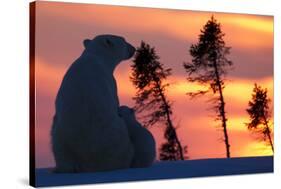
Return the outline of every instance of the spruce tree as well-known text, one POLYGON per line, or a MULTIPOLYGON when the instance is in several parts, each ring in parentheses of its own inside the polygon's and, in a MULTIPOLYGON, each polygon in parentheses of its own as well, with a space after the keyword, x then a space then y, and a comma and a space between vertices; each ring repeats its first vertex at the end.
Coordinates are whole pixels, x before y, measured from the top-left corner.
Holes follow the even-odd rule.
POLYGON ((271 147, 273 153, 274 152, 274 148, 272 138, 272 132, 269 125, 270 118, 269 105, 270 100, 267 96, 267 89, 263 89, 262 87, 255 84, 254 87, 251 101, 249 101, 248 106, 250 106, 246 110, 250 117, 250 122, 246 124, 247 128, 251 131, 258 133, 259 137, 260 138, 265 141, 268 142, 271 147))
POLYGON ((166 90, 169 85, 168 83, 163 84, 163 81, 167 79, 167 77, 171 75, 171 68, 165 69, 163 65, 159 60, 160 58, 156 53, 154 48, 142 41, 140 46, 137 50, 133 61, 132 70, 132 75, 130 78, 133 84, 137 88, 136 96, 132 98, 135 102, 135 109, 137 113, 141 113, 142 115, 140 118, 146 128, 156 124, 165 126, 165 132, 164 136, 167 142, 162 145, 160 155, 160 160, 184 160, 183 150, 182 146, 178 138, 175 127, 173 125, 171 116, 172 114, 171 103, 168 99, 166 95, 166 90))
POLYGON ((225 86, 224 80, 228 69, 232 66, 232 62, 225 57, 230 53, 230 47, 226 46, 223 38, 225 34, 222 32, 220 22, 219 24, 213 15, 207 22, 201 31, 199 36, 199 40, 197 44, 192 44, 189 50, 189 52, 192 57, 192 61, 189 63, 184 63, 183 65, 187 73, 187 81, 197 83, 202 86, 206 87, 206 90, 200 90, 193 92, 187 94, 192 98, 209 93, 213 94, 210 101, 214 103, 212 107, 216 114, 216 120, 221 121, 221 126, 223 131, 224 137, 224 141, 226 149, 226 157, 229 158, 230 156, 230 145, 229 138, 227 130, 227 120, 225 108, 225 102, 224 98, 223 93, 225 86))

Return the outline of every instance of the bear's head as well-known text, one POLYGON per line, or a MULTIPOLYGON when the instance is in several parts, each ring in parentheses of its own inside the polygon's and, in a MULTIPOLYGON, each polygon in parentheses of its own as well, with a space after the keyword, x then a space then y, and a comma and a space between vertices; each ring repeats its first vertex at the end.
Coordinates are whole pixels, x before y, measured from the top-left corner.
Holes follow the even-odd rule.
POLYGON ((122 117, 127 120, 129 120, 133 122, 137 121, 136 120, 135 114, 135 110, 126 106, 120 106, 118 109, 118 113, 120 117, 122 117))
POLYGON ((124 117, 128 117, 126 116, 132 117, 133 115, 133 118, 135 113, 134 109, 130 108, 126 106, 121 106, 118 108, 118 112, 121 117, 123 116, 124 117))
POLYGON ((94 38, 95 39, 89 40, 91 39, 85 39, 83 43, 85 48, 85 51, 87 51, 87 53, 94 54, 98 56, 102 56, 115 61, 117 65, 120 61, 121 61, 129 59, 134 55, 135 51, 135 47, 134 47, 126 41, 123 37, 112 35, 99 35, 94 38))

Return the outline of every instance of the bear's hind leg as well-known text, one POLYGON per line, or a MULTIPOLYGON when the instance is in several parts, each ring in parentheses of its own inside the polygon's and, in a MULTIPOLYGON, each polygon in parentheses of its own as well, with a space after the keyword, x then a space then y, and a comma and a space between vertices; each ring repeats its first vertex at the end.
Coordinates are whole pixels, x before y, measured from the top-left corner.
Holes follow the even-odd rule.
POLYGON ((151 133, 144 128, 139 128, 137 133, 139 134, 135 135, 134 136, 132 140, 134 145, 135 151, 135 153, 131 166, 133 168, 148 167, 152 165, 155 159, 156 154, 155 141, 151 133))
POLYGON ((76 168, 75 163, 72 159, 69 153, 67 153, 65 148, 62 148, 61 144, 57 144, 55 147, 53 144, 53 152, 56 165, 54 172, 59 173, 72 173, 77 172, 77 166, 76 168))

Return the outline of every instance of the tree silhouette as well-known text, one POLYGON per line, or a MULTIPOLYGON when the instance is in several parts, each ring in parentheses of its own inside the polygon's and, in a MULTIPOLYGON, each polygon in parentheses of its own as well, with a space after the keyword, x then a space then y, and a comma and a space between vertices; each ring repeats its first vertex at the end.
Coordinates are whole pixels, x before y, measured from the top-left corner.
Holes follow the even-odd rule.
MULTIPOLYGON (((176 140, 177 136, 176 138, 175 128, 174 130, 173 127, 166 127, 165 130, 165 137, 167 140, 167 142, 163 144, 162 145, 160 149, 160 160, 181 160, 189 158, 187 156, 181 157, 181 155, 179 152, 178 145, 176 140)), ((186 154, 187 152, 187 146, 184 146, 182 150, 183 150, 183 154, 186 154)))
POLYGON ((226 148, 226 155, 228 159, 230 156, 230 148, 229 139, 227 131, 227 121, 225 107, 225 101, 223 95, 223 90, 225 86, 224 79, 227 73, 227 69, 232 66, 232 62, 225 57, 229 54, 230 47, 225 46, 223 38, 225 34, 222 32, 220 22, 219 24, 213 15, 207 22, 201 31, 198 43, 190 46, 189 52, 192 57, 192 63, 184 63, 183 65, 188 75, 187 80, 191 82, 197 83, 207 88, 207 89, 194 92, 187 93, 191 98, 206 94, 207 93, 212 93, 213 95, 210 101, 213 102, 213 109, 216 113, 216 120, 221 120, 224 136, 224 141, 226 148))
POLYGON ((250 122, 245 124, 250 131, 253 131, 259 134, 259 136, 262 140, 267 141, 270 145, 273 152, 274 152, 273 142, 272 141, 272 137, 271 139, 272 132, 269 125, 270 118, 269 105, 270 100, 267 96, 267 89, 262 89, 262 87, 255 84, 254 87, 252 96, 252 100, 248 102, 248 109, 246 109, 250 117, 250 122))
POLYGON ((145 114, 139 119, 141 119, 145 127, 152 126, 157 123, 161 123, 165 125, 165 133, 164 135, 167 140, 167 143, 163 144, 161 148, 160 159, 163 160, 175 160, 184 159, 183 153, 183 149, 179 140, 174 126, 173 125, 171 117, 172 114, 171 103, 167 98, 165 93, 169 83, 163 84, 163 82, 167 77, 171 75, 171 68, 167 69, 163 68, 163 64, 159 62, 159 57, 156 53, 154 48, 142 41, 140 46, 141 47, 137 48, 135 56, 133 62, 134 63, 131 67, 133 72, 130 78, 137 90, 136 94, 133 98, 135 102, 135 109, 138 114, 142 112, 145 114))

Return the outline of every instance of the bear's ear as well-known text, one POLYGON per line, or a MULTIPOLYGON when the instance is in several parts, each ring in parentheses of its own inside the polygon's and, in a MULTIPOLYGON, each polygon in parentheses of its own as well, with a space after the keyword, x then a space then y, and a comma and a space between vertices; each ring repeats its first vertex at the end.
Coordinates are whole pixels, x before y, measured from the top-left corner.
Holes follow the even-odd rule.
POLYGON ((90 39, 85 39, 83 42, 84 47, 87 48, 89 45, 91 41, 90 39))

